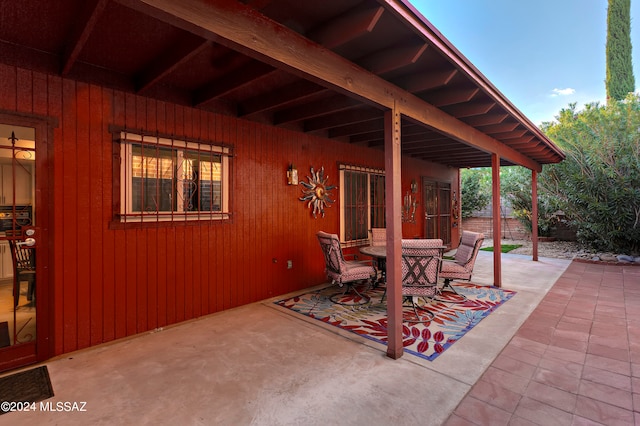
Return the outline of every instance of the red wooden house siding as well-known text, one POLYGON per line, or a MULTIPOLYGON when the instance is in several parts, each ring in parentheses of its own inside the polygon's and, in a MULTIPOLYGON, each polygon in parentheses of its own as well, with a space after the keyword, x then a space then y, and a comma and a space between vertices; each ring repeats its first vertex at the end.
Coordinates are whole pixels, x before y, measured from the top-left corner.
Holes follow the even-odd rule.
MULTIPOLYGON (((339 180, 338 163, 342 162, 378 168, 384 168, 384 152, 190 108, 84 83, 0 64, 0 110, 52 117, 59 122, 53 133, 53 154, 46 163, 53 168, 52 250, 49 263, 52 267, 51 295, 53 356, 132 335, 264 299, 325 282, 323 259, 315 235, 318 230, 339 232, 339 201, 327 209, 325 218, 314 219, 304 204, 298 200, 302 186, 287 186, 285 172, 290 162, 297 165, 301 179, 305 179, 310 167, 324 167, 331 183, 337 185, 339 180), (231 163, 231 220, 215 222, 161 224, 156 227, 116 229, 110 226, 112 219, 114 158, 111 125, 233 145, 234 153, 231 163), (287 269, 287 260, 293 261, 293 269, 287 269)), ((403 191, 407 190, 411 181, 425 176, 450 182, 457 191, 459 170, 408 158, 403 160, 403 191)), ((417 224, 404 224, 403 235, 409 238, 423 235, 423 214, 417 213, 417 224)), ((453 241, 459 239, 454 228, 453 241)))

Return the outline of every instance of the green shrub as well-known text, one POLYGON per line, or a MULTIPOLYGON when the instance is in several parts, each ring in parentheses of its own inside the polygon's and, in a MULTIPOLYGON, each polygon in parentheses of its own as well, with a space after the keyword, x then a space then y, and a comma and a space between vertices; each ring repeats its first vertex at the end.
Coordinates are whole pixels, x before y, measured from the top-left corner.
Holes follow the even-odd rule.
POLYGON ((543 130, 565 151, 567 158, 562 163, 545 166, 540 176, 540 190, 553 197, 576 228, 579 241, 600 250, 631 253, 640 250, 640 97, 631 93, 624 101, 611 101, 605 106, 596 103, 588 104, 583 111, 576 112, 575 103, 561 111, 556 122, 543 124, 543 130))
MULTIPOLYGON (((510 203, 513 209, 513 215, 525 228, 530 234, 532 231, 532 189, 531 185, 532 173, 529 169, 517 166, 501 169, 501 191, 503 195, 510 203)), ((538 236, 550 236, 553 229, 558 222, 558 218, 557 214, 559 207, 554 197, 543 191, 538 191, 538 236)))

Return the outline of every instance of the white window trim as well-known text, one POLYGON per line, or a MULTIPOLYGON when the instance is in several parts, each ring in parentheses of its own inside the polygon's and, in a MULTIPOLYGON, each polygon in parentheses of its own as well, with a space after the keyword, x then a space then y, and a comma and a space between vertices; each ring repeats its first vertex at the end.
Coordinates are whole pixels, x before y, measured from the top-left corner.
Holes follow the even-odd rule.
MULTIPOLYGON (((120 222, 127 223, 169 221, 204 220, 216 220, 229 219, 230 215, 229 208, 229 191, 230 187, 229 170, 229 163, 230 149, 226 147, 146 135, 142 135, 123 131, 120 134, 120 152, 122 161, 120 167, 120 222), (212 212, 206 211, 184 211, 181 203, 177 203, 177 212, 139 212, 132 209, 133 203, 132 176, 133 164, 132 145, 141 142, 148 144, 154 144, 178 150, 178 155, 183 156, 185 150, 199 151, 208 154, 221 154, 221 165, 222 169, 221 184, 222 197, 221 202, 221 211, 212 212)), ((179 181, 176 186, 182 188, 179 181)))

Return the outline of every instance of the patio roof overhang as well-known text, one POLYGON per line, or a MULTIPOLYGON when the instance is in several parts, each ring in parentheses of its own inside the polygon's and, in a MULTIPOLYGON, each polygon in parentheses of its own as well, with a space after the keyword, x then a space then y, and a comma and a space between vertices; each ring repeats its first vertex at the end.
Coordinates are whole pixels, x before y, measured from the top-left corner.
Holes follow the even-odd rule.
POLYGON ((539 171, 542 164, 561 162, 565 155, 426 20, 407 2, 400 0, 327 0, 320 2, 294 2, 287 0, 219 1, 191 0, 61 0, 56 1, 32 0, 3 3, 0 31, 0 61, 181 104, 384 150, 384 113, 394 107, 401 114, 402 154, 455 167, 492 166, 492 154, 498 154, 501 166, 517 164, 539 171))

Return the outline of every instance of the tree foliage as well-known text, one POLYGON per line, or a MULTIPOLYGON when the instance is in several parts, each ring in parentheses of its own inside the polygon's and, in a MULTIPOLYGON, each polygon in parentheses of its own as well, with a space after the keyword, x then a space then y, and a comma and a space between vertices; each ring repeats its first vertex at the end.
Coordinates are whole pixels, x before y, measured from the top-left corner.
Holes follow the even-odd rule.
MULTIPOLYGON (((518 166, 514 166, 501 169, 501 192, 504 198, 509 201, 513 210, 513 215, 530 233, 532 230, 532 189, 531 185, 532 179, 532 172, 528 169, 518 166)), ((550 236, 553 228, 558 223, 558 214, 559 206, 554 197, 550 194, 539 190, 537 203, 538 211, 538 236, 550 236)))
POLYGON ((607 25, 606 58, 606 90, 608 99, 617 100, 621 100, 625 98, 629 92, 635 91, 635 81, 633 73, 632 60, 632 47, 630 35, 631 31, 630 22, 630 0, 608 0, 607 25))
POLYGON ((461 209, 463 218, 471 217, 473 212, 484 209, 490 203, 492 195, 491 192, 490 173, 490 169, 463 169, 461 172, 461 209))
POLYGON ((562 163, 546 166, 539 179, 541 190, 553 197, 571 220, 576 228, 579 240, 597 249, 619 252, 637 252, 640 248, 640 97, 630 92, 624 101, 611 101, 605 106, 595 103, 586 105, 584 110, 577 113, 575 103, 560 111, 557 122, 544 124, 543 130, 565 151, 567 158, 562 163))

